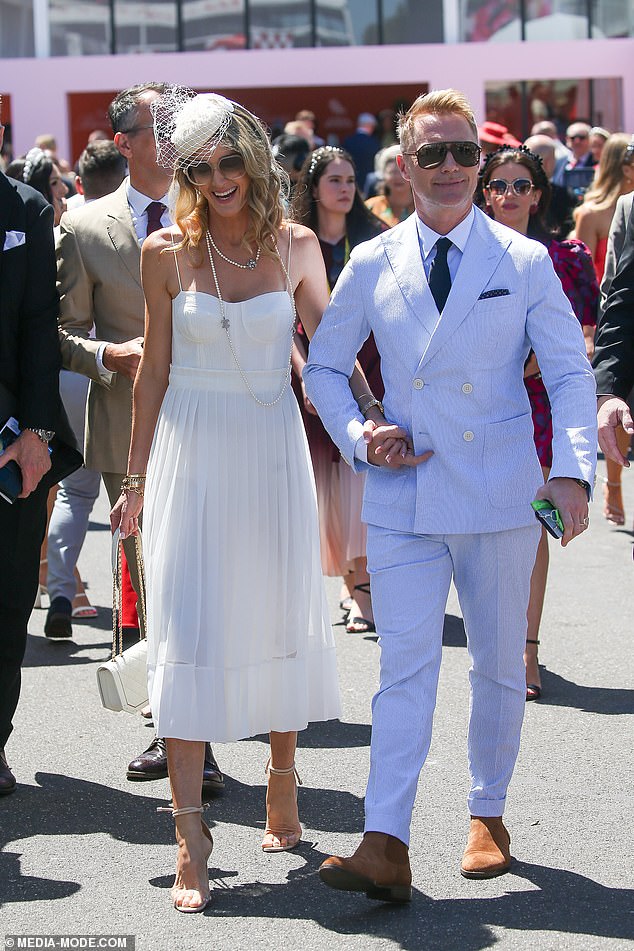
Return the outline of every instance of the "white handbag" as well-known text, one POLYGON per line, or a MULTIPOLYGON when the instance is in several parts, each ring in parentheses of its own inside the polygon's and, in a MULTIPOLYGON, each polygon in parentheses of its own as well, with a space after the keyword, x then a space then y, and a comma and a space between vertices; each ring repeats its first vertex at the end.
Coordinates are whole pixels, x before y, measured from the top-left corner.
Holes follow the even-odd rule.
MULTIPOLYGON (((135 714, 148 704, 147 674, 146 670, 147 656, 147 641, 144 636, 133 646, 123 651, 121 561, 121 544, 118 528, 113 537, 112 557, 113 565, 113 629, 112 658, 107 662, 99 665, 97 669, 97 682, 102 704, 105 708, 118 712, 123 711, 135 714)), ((140 533, 135 536, 135 550, 140 588, 139 596, 144 629, 146 629, 145 590, 145 578, 140 533)))

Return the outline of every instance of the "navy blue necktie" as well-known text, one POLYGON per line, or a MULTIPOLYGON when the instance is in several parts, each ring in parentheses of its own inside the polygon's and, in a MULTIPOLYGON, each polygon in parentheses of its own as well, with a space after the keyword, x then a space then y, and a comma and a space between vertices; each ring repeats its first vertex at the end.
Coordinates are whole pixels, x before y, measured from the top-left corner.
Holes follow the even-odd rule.
POLYGON ((429 278, 429 286, 439 312, 442 313, 451 288, 451 278, 447 261, 447 253, 452 243, 447 237, 442 237, 437 240, 436 245, 436 254, 432 263, 429 278))

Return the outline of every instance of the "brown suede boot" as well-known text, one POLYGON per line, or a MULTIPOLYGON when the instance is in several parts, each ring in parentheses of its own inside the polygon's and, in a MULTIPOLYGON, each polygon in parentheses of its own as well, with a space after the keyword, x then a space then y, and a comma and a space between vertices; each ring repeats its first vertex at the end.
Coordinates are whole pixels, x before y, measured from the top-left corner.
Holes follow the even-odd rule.
POLYGON ((476 817, 472 816, 467 844, 462 861, 460 872, 465 878, 481 879, 495 877, 508 871, 512 861, 510 853, 510 836, 503 823, 501 817, 476 817))
POLYGON ((319 874, 322 881, 330 887, 341 890, 365 892, 368 898, 390 902, 407 902, 411 900, 411 873, 407 846, 400 839, 384 833, 368 832, 364 836, 361 844, 351 858, 332 856, 325 860, 320 867, 319 874))

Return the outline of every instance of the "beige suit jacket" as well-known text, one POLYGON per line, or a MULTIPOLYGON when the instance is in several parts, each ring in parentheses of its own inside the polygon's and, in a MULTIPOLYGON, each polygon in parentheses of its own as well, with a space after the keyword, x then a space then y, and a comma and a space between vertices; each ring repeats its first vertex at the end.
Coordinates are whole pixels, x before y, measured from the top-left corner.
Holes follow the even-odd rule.
POLYGON ((140 280, 140 249, 127 198, 127 178, 115 192, 63 215, 57 245, 58 289, 60 297, 60 338, 64 367, 89 377, 91 381, 88 399, 85 450, 86 466, 102 472, 125 473, 131 433, 132 382, 116 373, 109 385, 99 375, 96 357, 101 342, 119 343, 144 335, 144 298, 140 280), (94 323, 96 339, 89 337, 94 323))

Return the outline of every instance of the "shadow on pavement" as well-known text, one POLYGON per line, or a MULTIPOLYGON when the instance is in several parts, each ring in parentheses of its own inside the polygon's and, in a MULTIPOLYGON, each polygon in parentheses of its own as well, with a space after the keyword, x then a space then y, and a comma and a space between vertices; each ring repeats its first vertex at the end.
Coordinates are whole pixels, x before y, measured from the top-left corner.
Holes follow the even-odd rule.
MULTIPOLYGON (((623 888, 608 888, 576 873, 520 862, 516 863, 511 874, 532 884, 528 890, 490 898, 481 894, 487 883, 473 883, 473 898, 433 900, 415 888, 411 904, 401 906, 370 902, 364 895, 330 891, 318 880, 317 870, 326 855, 305 845, 295 851, 305 859, 304 867, 289 872, 287 883, 281 885, 257 882, 233 887, 231 881, 237 872, 210 866, 213 902, 205 913, 207 917, 244 917, 314 921, 326 930, 342 936, 365 934, 386 939, 405 951, 419 951, 423 948, 438 951, 480 951, 496 944, 499 938, 495 931, 522 931, 529 948, 531 932, 558 932, 569 935, 627 939, 633 937, 631 909, 634 891, 623 888)), ((172 875, 151 880, 154 887, 167 888, 172 885, 172 875)), ((580 939, 576 947, 584 947, 580 939)))
POLYGON ((634 689, 601 687, 595 687, 580 685, 540 666, 543 690, 543 697, 537 702, 543 705, 570 707, 585 712, 612 715, 622 715, 634 713, 634 689))
MULTIPOLYGON (((109 659, 112 646, 112 609, 98 608, 99 616, 90 620, 90 622, 73 620, 73 634, 71 638, 51 639, 41 635, 28 634, 25 658, 22 666, 26 668, 68 666, 83 664, 96 663, 95 657, 81 656, 82 652, 99 650, 103 650, 103 657, 98 662, 109 659), (89 636, 93 637, 92 629, 110 632, 107 639, 100 641, 84 641, 83 626, 89 636)), ((124 634, 123 643, 124 650, 138 641, 138 633, 124 634)))
MULTIPOLYGON (((432 948, 436 951, 479 951, 497 943, 499 930, 524 932, 529 947, 531 932, 556 932, 578 936, 578 947, 583 947, 582 936, 634 939, 631 910, 634 903, 634 889, 607 887, 576 873, 517 861, 510 874, 528 884, 526 890, 489 898, 485 893, 489 883, 473 883, 472 897, 434 900, 415 888, 412 903, 402 907, 369 902, 363 895, 331 891, 318 880, 317 871, 326 854, 306 840, 294 853, 305 860, 302 868, 290 870, 285 884, 253 883, 231 886, 237 870, 210 866, 214 901, 205 914, 209 917, 235 917, 314 921, 325 930, 341 936, 366 934, 386 939, 405 951, 432 948)), ((154 809, 163 801, 52 773, 38 773, 38 786, 22 786, 0 808, 3 850, 7 842, 32 836, 105 834, 123 842, 173 844, 173 823, 156 816, 154 809)), ((301 813, 308 826, 345 832, 359 828, 363 801, 349 794, 319 789, 303 789, 301 813)), ((67 897, 82 888, 79 882, 21 876, 19 853, 0 851, 2 899, 3 903, 50 900, 67 897)), ((212 803, 205 816, 212 827, 215 819, 257 828, 264 814, 264 787, 246 786, 228 778, 226 794, 212 803)), ((156 888, 169 889, 173 880, 172 874, 149 879, 156 888)))
MULTIPOLYGON (((332 720, 311 724, 298 734, 298 751, 301 756, 301 749, 337 749, 369 747, 371 734, 371 725, 362 723, 349 723, 338 720, 332 720)), ((269 739, 267 733, 248 738, 248 742, 255 740, 268 745, 269 739)))
MULTIPOLYGON (((35 890, 29 886, 30 879, 21 876, 18 855, 3 851, 10 842, 36 836, 77 836, 103 833, 123 842, 139 844, 172 844, 174 832, 171 817, 156 814, 156 807, 165 805, 169 795, 166 781, 149 784, 158 796, 142 796, 65 775, 41 772, 36 774, 37 786, 19 784, 16 792, 0 804, 0 903, 60 898, 65 897, 80 888, 79 883, 40 879, 32 880, 38 884, 35 890)), ((302 819, 306 826, 321 831, 356 832, 363 824, 363 799, 350 793, 325 789, 304 787, 300 790, 302 819)), ((261 786, 246 785, 227 776, 224 794, 212 800, 205 813, 205 819, 212 829, 218 821, 255 829, 264 828, 265 806, 265 786, 264 781, 261 786)))

